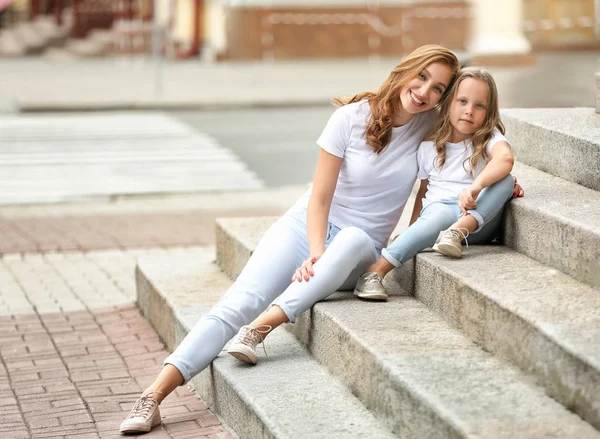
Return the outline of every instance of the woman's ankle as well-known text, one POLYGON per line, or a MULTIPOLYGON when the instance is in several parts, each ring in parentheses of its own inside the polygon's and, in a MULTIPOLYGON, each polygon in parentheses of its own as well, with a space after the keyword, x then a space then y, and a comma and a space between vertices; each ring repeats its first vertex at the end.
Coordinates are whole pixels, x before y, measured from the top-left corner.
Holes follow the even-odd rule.
POLYGON ((380 259, 366 269, 365 272, 374 272, 380 275, 382 278, 386 276, 388 272, 395 268, 392 264, 391 264, 382 256, 380 259))

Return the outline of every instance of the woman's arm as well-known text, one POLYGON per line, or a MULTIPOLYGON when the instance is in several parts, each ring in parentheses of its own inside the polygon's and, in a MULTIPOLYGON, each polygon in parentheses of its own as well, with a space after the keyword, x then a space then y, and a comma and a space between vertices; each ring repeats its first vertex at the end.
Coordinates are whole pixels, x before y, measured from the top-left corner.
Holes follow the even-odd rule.
POLYGON ((410 221, 409 226, 413 224, 418 218, 422 209, 422 201, 424 197, 427 190, 428 183, 428 179, 423 179, 425 180, 421 180, 420 186, 416 195, 415 201, 410 221))
POLYGON ((329 153, 321 149, 314 177, 311 196, 308 204, 307 221, 307 232, 310 254, 309 259, 305 261, 293 276, 292 281, 296 280, 301 281, 310 279, 308 278, 314 274, 312 270, 312 264, 316 262, 324 252, 329 212, 339 173, 343 159, 329 153))
POLYGON ((501 141, 494 144, 491 150, 492 159, 486 165, 482 171, 475 179, 473 183, 466 189, 462 192, 459 198, 459 206, 462 212, 466 214, 466 210, 476 208, 476 198, 483 189, 499 181, 510 173, 514 164, 514 156, 507 142, 501 141))

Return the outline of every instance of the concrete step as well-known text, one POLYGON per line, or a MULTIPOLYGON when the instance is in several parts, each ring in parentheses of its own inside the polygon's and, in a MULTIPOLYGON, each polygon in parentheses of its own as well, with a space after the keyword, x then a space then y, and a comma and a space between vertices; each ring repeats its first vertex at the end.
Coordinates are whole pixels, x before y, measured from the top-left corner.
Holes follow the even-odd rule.
MULTIPOLYGON (((366 437, 391 438, 396 437, 385 427, 340 383, 318 364, 291 334, 281 330, 270 335, 268 342, 268 357, 261 357, 258 367, 247 366, 223 353, 204 371, 193 380, 199 395, 243 438, 362 438, 366 437)), ((218 299, 232 283, 212 261, 215 249, 183 250, 179 255, 142 258, 138 263, 136 274, 139 306, 171 350, 178 344, 196 322, 218 299)))
POLYGON ((317 304, 294 325, 286 327, 301 340, 320 363, 326 365, 333 374, 339 376, 369 409, 381 416, 395 433, 404 438, 447 437, 479 438, 600 437, 600 433, 544 393, 543 389, 535 385, 532 379, 517 368, 493 357, 447 324, 443 319, 416 299, 406 296, 395 296, 386 304, 361 302, 346 292, 337 293, 327 300, 317 304))
POLYGON ((502 110, 502 119, 507 129, 507 135, 515 152, 518 161, 549 173, 595 190, 600 191, 600 122, 593 108, 548 108, 546 109, 508 109, 502 110))
POLYGON ((581 281, 600 288, 600 193, 551 175, 528 166, 516 163, 513 172, 525 189, 525 198, 511 200, 506 210, 505 220, 505 244, 517 251, 568 274, 581 281))
MULTIPOLYGON (((598 291, 510 249, 499 247, 474 247, 467 250, 463 260, 449 260, 437 254, 423 253, 416 258, 416 265, 410 262, 386 277, 386 284, 395 283, 397 288, 405 288, 459 329, 484 348, 515 363, 528 373, 533 375, 549 394, 600 429, 600 353, 596 348, 600 333, 600 295, 598 291)), ((220 266, 228 273, 236 275, 244 259, 250 255, 265 227, 272 219, 219 219, 217 226, 217 255, 220 266)), ((371 319, 357 316, 357 321, 370 325, 381 317, 377 314, 371 319)), ((330 330, 316 330, 313 325, 310 334, 313 339, 330 330)), ((411 327, 417 332, 420 325, 416 321, 411 327)), ((384 305, 380 308, 382 314, 386 309, 384 305)), ((313 314, 321 307, 316 305, 313 314)), ((335 320, 341 319, 342 313, 335 320)))
POLYGON ((536 378, 538 383, 545 388, 548 394, 600 430, 600 351, 597 346, 600 335, 600 292, 532 259, 503 246, 474 246, 466 251, 462 260, 452 260, 432 252, 418 254, 413 267, 404 267, 391 273, 392 279, 413 286, 410 292, 485 349, 512 362, 536 378))

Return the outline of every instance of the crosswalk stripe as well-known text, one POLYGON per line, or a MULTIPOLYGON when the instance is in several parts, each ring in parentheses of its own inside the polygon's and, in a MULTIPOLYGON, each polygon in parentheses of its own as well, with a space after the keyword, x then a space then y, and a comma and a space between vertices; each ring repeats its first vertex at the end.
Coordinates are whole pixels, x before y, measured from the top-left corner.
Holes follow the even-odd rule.
POLYGON ((31 202, 66 199, 102 195, 115 195, 129 193, 146 193, 258 189, 265 185, 232 151, 219 145, 214 139, 162 113, 131 114, 118 112, 109 114, 84 114, 49 116, 11 116, 0 120, 0 203, 31 202))

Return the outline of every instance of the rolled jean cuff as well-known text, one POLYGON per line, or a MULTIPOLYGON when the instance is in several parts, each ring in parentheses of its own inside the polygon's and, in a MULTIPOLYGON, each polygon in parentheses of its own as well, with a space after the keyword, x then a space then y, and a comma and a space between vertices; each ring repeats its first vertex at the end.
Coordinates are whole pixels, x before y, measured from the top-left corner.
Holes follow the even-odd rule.
POLYGON ((403 265, 395 258, 384 248, 381 254, 388 262, 396 267, 403 265))
POLYGON ((181 386, 185 385, 190 381, 192 377, 191 375, 182 364, 178 363, 175 359, 171 359, 172 355, 169 355, 163 362, 163 367, 164 367, 168 364, 172 365, 174 367, 179 371, 182 376, 184 380, 185 381, 181 384, 181 386))
POLYGON ((286 315, 288 319, 288 322, 293 324, 296 320, 296 315, 295 315, 287 304, 278 302, 279 301, 275 301, 267 308, 269 309, 273 306, 278 306, 286 315))
POLYGON ((478 212, 474 210, 467 210, 467 213, 473 217, 477 222, 478 226, 476 230, 470 233, 475 233, 479 232, 484 225, 485 221, 482 215, 478 212))

